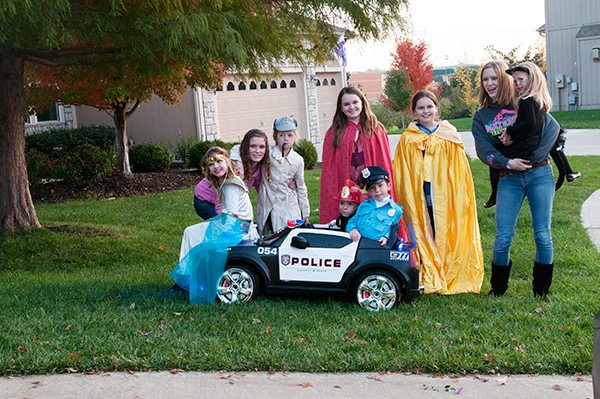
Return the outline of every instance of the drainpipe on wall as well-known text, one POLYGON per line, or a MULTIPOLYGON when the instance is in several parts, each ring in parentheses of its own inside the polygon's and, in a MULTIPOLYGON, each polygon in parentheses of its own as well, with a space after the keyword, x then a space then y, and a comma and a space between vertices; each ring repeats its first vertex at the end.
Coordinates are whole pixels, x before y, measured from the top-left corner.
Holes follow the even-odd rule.
POLYGON ((198 87, 193 87, 193 93, 194 115, 196 130, 196 137, 199 142, 205 141, 206 137, 205 130, 204 119, 203 104, 202 89, 198 87))
POLYGON ((307 140, 311 141, 310 119, 310 114, 308 98, 309 96, 309 90, 314 87, 313 76, 314 78, 314 68, 303 68, 304 86, 304 97, 303 95, 304 103, 304 107, 307 127, 306 125, 305 132, 307 140))

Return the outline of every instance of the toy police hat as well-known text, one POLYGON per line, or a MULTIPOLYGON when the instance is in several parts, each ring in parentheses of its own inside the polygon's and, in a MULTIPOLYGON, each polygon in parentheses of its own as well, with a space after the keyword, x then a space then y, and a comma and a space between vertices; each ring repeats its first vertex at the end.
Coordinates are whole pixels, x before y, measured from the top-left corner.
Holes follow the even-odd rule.
POLYGON ((515 72, 519 71, 527 73, 529 73, 529 70, 523 66, 517 65, 517 66, 510 68, 504 71, 508 74, 511 75, 515 72))
POLYGON ((274 130, 281 132, 291 131, 296 129, 298 125, 297 121, 296 120, 293 116, 283 116, 285 117, 280 117, 275 119, 273 124, 274 130))
POLYGON ((367 187, 381 180, 389 181, 389 173, 385 170, 379 166, 370 166, 362 170, 361 175, 361 182, 367 187))

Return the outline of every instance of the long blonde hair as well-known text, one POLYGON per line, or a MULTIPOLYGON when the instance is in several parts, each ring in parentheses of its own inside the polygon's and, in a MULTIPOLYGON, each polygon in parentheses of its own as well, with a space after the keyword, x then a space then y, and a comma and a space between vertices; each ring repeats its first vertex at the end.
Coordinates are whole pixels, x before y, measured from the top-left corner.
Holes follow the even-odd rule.
POLYGON ((234 164, 229 155, 228 151, 220 147, 211 147, 205 154, 202 159, 203 173, 204 171, 205 176, 210 182, 213 187, 218 189, 223 182, 224 181, 219 181, 218 177, 211 175, 209 169, 209 165, 215 162, 217 156, 221 156, 225 159, 228 169, 227 173, 224 178, 224 180, 234 177, 238 175, 237 168, 234 164))
POLYGON ((369 104, 363 93, 358 89, 352 86, 348 86, 341 89, 338 96, 336 109, 330 129, 334 130, 333 148, 338 148, 341 144, 344 131, 348 124, 348 119, 342 109, 342 97, 346 94, 352 94, 358 96, 362 104, 362 110, 360 116, 360 120, 363 131, 367 138, 370 138, 380 123, 378 121, 376 116, 371 112, 369 104))
POLYGON ((515 99, 515 107, 518 111, 518 105, 520 101, 531 97, 537 101, 543 112, 548 112, 552 107, 552 100, 547 87, 547 83, 544 74, 538 66, 532 62, 526 61, 515 66, 514 69, 526 72, 529 76, 529 85, 525 92, 515 99))
POLYGON ((479 73, 478 105, 482 108, 487 108, 492 101, 499 104, 502 106, 507 106, 512 104, 515 97, 515 92, 513 80, 505 71, 508 69, 508 65, 502 60, 494 60, 486 63, 480 68, 479 73), (494 70, 497 76, 498 81, 497 86, 497 94, 495 99, 491 99, 484 88, 483 81, 483 72, 489 68, 494 70))

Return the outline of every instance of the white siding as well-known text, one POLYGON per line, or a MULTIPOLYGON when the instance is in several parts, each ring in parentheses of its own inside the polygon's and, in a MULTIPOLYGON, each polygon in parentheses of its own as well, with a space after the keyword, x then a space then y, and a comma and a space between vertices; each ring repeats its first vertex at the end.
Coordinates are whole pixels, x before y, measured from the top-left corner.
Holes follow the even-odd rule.
POLYGON ((600 37, 590 38, 575 38, 582 26, 588 24, 600 24, 600 0, 546 0, 546 27, 547 73, 549 88, 554 104, 553 110, 560 110, 575 109, 568 106, 568 96, 578 95, 578 107, 583 109, 600 108, 600 62, 591 62, 591 48, 597 46, 600 37), (578 84, 579 88, 578 92, 572 92, 570 85, 566 84, 564 88, 559 88, 556 83, 557 75, 564 75, 565 79, 570 79, 578 84))

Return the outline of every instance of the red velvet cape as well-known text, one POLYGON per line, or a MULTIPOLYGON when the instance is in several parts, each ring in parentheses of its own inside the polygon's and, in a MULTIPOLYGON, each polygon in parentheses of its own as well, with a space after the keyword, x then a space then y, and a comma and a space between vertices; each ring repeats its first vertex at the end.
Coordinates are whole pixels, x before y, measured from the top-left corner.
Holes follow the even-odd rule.
MULTIPOLYGON (((366 137, 360 124, 355 124, 349 121, 343 133, 342 140, 338 148, 333 148, 334 130, 330 127, 325 136, 322 154, 322 171, 320 183, 320 223, 327 223, 339 216, 338 204, 335 198, 345 181, 350 178, 350 165, 354 144, 356 129, 361 131, 359 138, 365 156, 365 166, 379 166, 390 173, 390 182, 393 182, 393 171, 389 140, 383 125, 379 124, 370 138, 366 137)), ((393 187, 390 195, 395 197, 393 187)))

